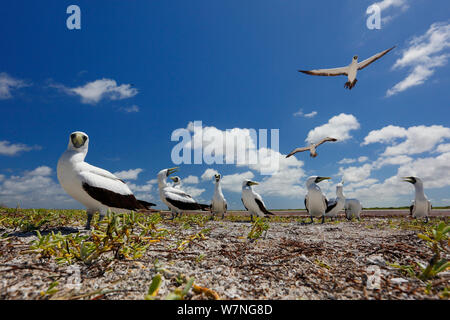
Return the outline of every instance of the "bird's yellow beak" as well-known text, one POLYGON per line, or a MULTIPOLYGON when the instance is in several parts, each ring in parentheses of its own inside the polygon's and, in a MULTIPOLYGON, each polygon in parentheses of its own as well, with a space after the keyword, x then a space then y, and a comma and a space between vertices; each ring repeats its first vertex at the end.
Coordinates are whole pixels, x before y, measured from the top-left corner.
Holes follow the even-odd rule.
POLYGON ((329 180, 332 178, 330 177, 318 177, 318 182, 325 180, 329 180))
POLYGON ((406 182, 413 183, 413 179, 410 177, 403 177, 402 180, 406 182))
POLYGON ((170 177, 171 180, 175 182, 176 182, 177 179, 174 177, 170 177))
POLYGON ((175 167, 167 169, 167 175, 168 177, 171 173, 172 174, 178 170, 178 167, 175 167))
POLYGON ((250 180, 249 185, 258 185, 259 183, 252 181, 251 182, 250 180))

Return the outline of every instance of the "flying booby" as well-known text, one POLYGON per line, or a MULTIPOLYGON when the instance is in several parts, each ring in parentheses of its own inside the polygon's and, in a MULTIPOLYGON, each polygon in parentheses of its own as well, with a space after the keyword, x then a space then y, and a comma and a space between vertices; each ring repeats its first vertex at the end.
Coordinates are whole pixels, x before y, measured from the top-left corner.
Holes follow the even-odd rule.
POLYGON ((251 221, 253 221, 253 213, 261 217, 265 217, 269 215, 274 215, 273 213, 267 210, 261 196, 253 190, 252 185, 258 185, 258 183, 247 179, 245 179, 242 184, 242 195, 241 200, 244 206, 251 216, 251 221))
POLYGON ((330 199, 328 200, 327 204, 327 208, 325 214, 326 217, 330 217, 332 219, 336 218, 339 212, 344 209, 345 205, 345 197, 343 194, 343 181, 340 182, 340 183, 336 185, 336 198, 330 199))
POLYGON ((317 143, 311 143, 310 146, 307 147, 297 148, 290 152, 286 157, 287 158, 299 152, 308 151, 309 149, 310 153, 310 157, 314 157, 313 158, 317 157, 318 153, 317 155, 316 149, 317 147, 326 142, 334 142, 338 140, 335 138, 330 137, 326 137, 317 143))
POLYGON ((89 139, 88 135, 84 132, 76 131, 70 135, 67 149, 60 158, 57 165, 57 177, 63 189, 72 197, 84 205, 87 210, 87 220, 86 229, 90 229, 90 223, 94 213, 99 210, 101 220, 107 212, 108 208, 117 213, 149 209, 155 204, 136 199, 126 183, 108 171, 91 165, 84 161, 88 151, 89 139))
POLYGON ((429 216, 431 212, 432 208, 431 202, 427 198, 424 193, 423 183, 421 179, 417 177, 412 176, 408 177, 404 177, 403 180, 410 183, 414 185, 415 189, 415 199, 412 203, 410 207, 410 213, 412 217, 417 218, 425 217, 425 222, 428 223, 429 216))
POLYGON ((307 193, 305 199, 305 207, 310 216, 311 220, 309 223, 303 223, 305 224, 309 224, 313 223, 313 217, 322 217, 322 223, 324 223, 325 215, 326 211, 328 207, 328 202, 317 183, 322 182, 320 181, 331 179, 330 177, 311 176, 307 179, 306 183, 307 193))
POLYGON ((389 52, 395 48, 395 45, 391 48, 376 54, 369 58, 363 61, 358 63, 358 56, 356 55, 354 56, 350 65, 343 67, 330 69, 306 70, 297 70, 300 72, 311 75, 324 76, 334 76, 345 75, 348 77, 348 81, 345 83, 344 87, 351 90, 355 86, 357 81, 356 76, 358 71, 363 69, 389 52))
POLYGON ((222 189, 220 184, 221 176, 220 174, 216 174, 214 175, 215 183, 215 189, 213 197, 211 204, 211 211, 212 215, 211 219, 214 219, 215 214, 221 214, 223 220, 225 214, 227 210, 227 203, 225 198, 222 192, 222 189))
POLYGON ((197 203, 190 195, 185 192, 180 188, 176 188, 168 184, 166 180, 169 175, 175 172, 179 168, 175 167, 175 168, 164 169, 159 172, 157 176, 159 192, 161 201, 167 205, 172 212, 172 219, 184 211, 189 210, 210 210, 210 205, 201 204, 197 203))

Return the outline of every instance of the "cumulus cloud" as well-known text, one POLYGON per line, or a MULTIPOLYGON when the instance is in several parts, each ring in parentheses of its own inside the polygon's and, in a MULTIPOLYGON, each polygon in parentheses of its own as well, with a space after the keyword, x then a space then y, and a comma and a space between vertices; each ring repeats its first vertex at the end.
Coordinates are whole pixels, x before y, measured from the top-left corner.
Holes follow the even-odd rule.
POLYGON ((125 107, 120 108, 120 110, 126 113, 136 113, 140 111, 140 108, 136 105, 131 105, 133 106, 125 107))
POLYGON ((425 126, 414 126, 407 129, 391 125, 378 130, 371 131, 364 139, 363 145, 367 145, 373 143, 379 143, 392 144, 386 148, 383 154, 384 156, 407 155, 419 154, 425 152, 433 150, 437 144, 441 143, 445 139, 450 138, 450 128, 439 125, 425 126), (398 142, 402 138, 405 140, 398 142))
POLYGON ((130 98, 137 95, 138 91, 135 87, 134 89, 131 84, 125 84, 117 85, 116 80, 103 78, 90 82, 86 83, 85 85, 73 88, 69 88, 63 85, 59 84, 53 84, 49 86, 59 89, 64 92, 71 95, 78 95, 81 99, 82 103, 90 104, 94 104, 98 103, 101 99, 120 100, 130 98))
POLYGON ((410 71, 406 78, 387 91, 386 96, 391 96, 415 86, 423 84, 428 78, 432 76, 437 68, 446 65, 450 54, 448 50, 450 47, 450 24, 442 23, 433 23, 424 35, 415 37, 409 42, 409 46, 402 52, 402 57, 395 62, 393 69, 409 68, 410 71))
POLYGON ((34 150, 39 150, 42 148, 39 146, 30 146, 23 144, 20 143, 16 144, 12 144, 8 141, 4 140, 0 142, 0 155, 13 156, 19 154, 19 153, 34 150))
POLYGON ((4 203, 11 207, 15 207, 18 203, 22 207, 37 207, 54 208, 81 207, 81 205, 68 196, 60 186, 52 179, 53 171, 49 166, 39 166, 33 170, 24 172, 22 175, 12 175, 8 177, 3 176, 3 179, 0 179, 0 202, 4 203))
POLYGON ((333 117, 325 124, 315 128, 309 132, 306 141, 309 143, 314 143, 326 137, 333 137, 341 141, 347 140, 351 138, 350 131, 355 130, 360 128, 360 125, 356 117, 350 114, 342 113, 338 115, 333 117))
POLYGON ((242 188, 242 182, 246 179, 252 179, 255 177, 254 173, 250 171, 248 171, 241 173, 237 173, 229 175, 224 175, 221 180, 221 184, 224 191, 225 190, 233 192, 241 192, 242 188))
POLYGON ((214 175, 219 173, 218 171, 210 168, 209 168, 205 170, 205 171, 201 176, 201 180, 205 181, 210 180, 214 177, 214 175))
POLYGON ((369 158, 366 156, 361 156, 357 158, 344 158, 337 163, 340 164, 350 164, 358 162, 361 163, 368 161, 369 158))
POLYGON ((182 183, 185 184, 197 184, 199 183, 199 179, 198 177, 193 175, 189 175, 188 177, 184 178, 182 178, 182 183))
POLYGON ((12 91, 16 89, 29 86, 25 81, 14 78, 3 71, 1 74, 0 72, 0 100, 13 98, 12 97, 12 91))
POLYGON ((406 11, 409 7, 407 0, 381 0, 383 1, 376 2, 372 4, 372 5, 368 7, 367 14, 368 14, 373 11, 369 10, 369 9, 374 6, 378 6, 379 7, 382 14, 382 21, 383 23, 387 23, 394 19, 394 17, 398 16, 398 13, 392 10, 399 9, 403 12, 406 11), (385 12, 390 12, 391 14, 389 15, 385 12))
POLYGON ((135 180, 137 179, 139 174, 144 170, 140 168, 135 168, 137 169, 133 169, 116 172, 113 174, 116 176, 120 179, 127 180, 135 180))

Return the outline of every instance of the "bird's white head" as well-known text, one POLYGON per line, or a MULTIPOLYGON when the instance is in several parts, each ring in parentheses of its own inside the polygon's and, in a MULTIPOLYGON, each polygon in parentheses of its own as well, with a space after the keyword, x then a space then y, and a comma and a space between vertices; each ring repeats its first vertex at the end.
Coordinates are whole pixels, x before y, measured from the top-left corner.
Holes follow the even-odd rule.
POLYGON ((215 174, 214 176, 215 182, 219 182, 221 179, 221 175, 219 174, 215 174))
POLYGON ((307 179, 306 184, 307 188, 308 187, 314 184, 316 184, 324 180, 328 180, 332 178, 328 177, 314 176, 311 176, 307 179))
POLYGON ((245 179, 242 184, 242 188, 244 189, 245 188, 250 188, 254 185, 258 185, 258 183, 250 180, 249 179, 245 179))
POLYGON ((76 132, 71 133, 69 138, 68 149, 69 150, 74 150, 74 151, 87 153, 89 141, 89 138, 87 134, 83 132, 79 131, 74 131, 76 132))
POLYGON ((164 169, 162 170, 157 174, 158 184, 161 186, 166 184, 166 178, 171 174, 177 171, 178 167, 174 167, 172 168, 164 169))
POLYGON ((176 185, 180 183, 181 181, 180 177, 178 176, 173 176, 175 177, 170 177, 170 178, 174 183, 174 185, 176 185))
POLYGON ((414 176, 410 176, 408 177, 402 177, 403 181, 408 182, 414 185, 415 186, 422 186, 423 184, 422 180, 419 178, 414 176))
POLYGON ((358 55, 356 55, 353 57, 353 61, 356 62, 358 61, 358 55))

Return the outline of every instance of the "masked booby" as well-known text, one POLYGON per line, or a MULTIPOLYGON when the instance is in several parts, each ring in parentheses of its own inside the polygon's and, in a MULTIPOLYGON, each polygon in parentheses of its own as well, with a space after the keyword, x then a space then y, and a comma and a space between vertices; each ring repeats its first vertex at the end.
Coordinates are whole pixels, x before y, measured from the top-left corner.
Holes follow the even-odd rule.
POLYGON ((328 202, 317 183, 322 182, 320 181, 331 179, 330 177, 311 176, 307 179, 306 183, 307 193, 305 199, 305 207, 310 216, 311 222, 303 224, 309 224, 313 223, 313 217, 322 217, 322 224, 325 220, 325 213, 328 207, 328 202))
POLYGON ((425 217, 425 221, 427 224, 432 208, 431 202, 427 198, 424 193, 424 189, 422 180, 417 177, 411 176, 409 177, 404 177, 403 180, 410 183, 414 185, 415 189, 415 199, 412 203, 410 207, 410 213, 412 217, 417 218, 415 219, 425 217))
POLYGON ((348 198, 350 199, 345 199, 345 209, 344 207, 346 217, 349 221, 350 220, 354 217, 356 217, 359 221, 362 210, 362 206, 359 200, 352 198, 348 198))
POLYGON ((220 174, 216 174, 214 175, 215 183, 215 188, 213 198, 211 204, 211 211, 212 215, 211 219, 214 219, 214 216, 220 214, 222 215, 222 219, 224 219, 225 214, 227 211, 227 203, 225 198, 222 192, 222 189, 220 184, 221 176, 220 174))
POLYGON ((253 190, 252 185, 258 185, 258 183, 247 179, 245 179, 242 184, 242 195, 241 200, 244 206, 249 213, 251 217, 251 221, 253 221, 253 213, 260 217, 266 217, 270 215, 274 215, 273 213, 267 210, 265 205, 261 196, 253 190))
POLYGON ((339 212, 344 209, 345 205, 345 197, 343 194, 343 181, 340 182, 340 183, 336 185, 336 198, 330 199, 328 200, 327 204, 327 208, 325 214, 326 217, 330 217, 332 219, 336 218, 339 212))
POLYGON ((179 214, 180 214, 184 211, 198 210, 202 210, 209 211, 210 207, 209 205, 201 204, 197 203, 190 195, 185 192, 180 188, 176 188, 168 184, 166 180, 169 175, 177 171, 177 167, 174 168, 164 169, 159 172, 157 176, 159 193, 161 201, 166 204, 173 214, 172 218, 174 218, 179 214))
POLYGON ((70 134, 67 150, 61 156, 57 165, 57 178, 63 189, 72 197, 84 205, 87 210, 87 220, 86 229, 90 229, 90 223, 94 213, 99 210, 101 220, 110 208, 114 212, 120 213, 125 212, 141 210, 147 210, 155 204, 136 199, 126 183, 108 171, 91 165, 84 161, 88 151, 89 139, 88 135, 83 132, 77 131, 70 134))

